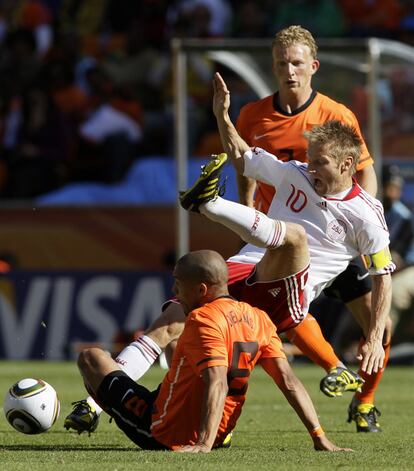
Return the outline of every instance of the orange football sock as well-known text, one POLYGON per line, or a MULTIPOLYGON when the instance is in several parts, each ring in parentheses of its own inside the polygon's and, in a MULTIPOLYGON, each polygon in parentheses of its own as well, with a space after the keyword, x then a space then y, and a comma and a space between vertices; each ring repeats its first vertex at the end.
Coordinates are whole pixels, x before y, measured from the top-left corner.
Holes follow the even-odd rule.
MULTIPOLYGON (((384 367, 377 372, 370 375, 360 370, 358 372, 365 382, 360 393, 355 393, 355 398, 361 403, 375 404, 374 403, 375 392, 378 386, 382 376, 384 370, 388 362, 390 351, 390 347, 391 345, 389 341, 388 343, 383 345, 383 347, 385 352, 384 367)), ((360 342, 360 346, 365 342, 365 338, 361 338, 360 342)))
POLYGON ((318 323, 312 315, 308 313, 305 319, 296 327, 286 332, 288 339, 295 345, 309 358, 315 363, 320 366, 328 372, 331 369, 342 364, 336 355, 331 345, 325 339, 318 323))

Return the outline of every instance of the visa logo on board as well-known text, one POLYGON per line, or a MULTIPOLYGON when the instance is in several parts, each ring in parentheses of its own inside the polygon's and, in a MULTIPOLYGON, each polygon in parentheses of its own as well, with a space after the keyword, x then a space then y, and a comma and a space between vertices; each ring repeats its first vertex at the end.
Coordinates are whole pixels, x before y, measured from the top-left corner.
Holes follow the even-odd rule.
POLYGON ((146 328, 160 315, 162 303, 171 295, 172 279, 170 275, 138 272, 124 272, 113 274, 74 272, 66 273, 48 273, 21 272, 0 277, 0 357, 14 359, 41 358, 59 360, 71 357, 71 345, 77 342, 96 342, 109 345, 120 330, 128 332, 146 328))

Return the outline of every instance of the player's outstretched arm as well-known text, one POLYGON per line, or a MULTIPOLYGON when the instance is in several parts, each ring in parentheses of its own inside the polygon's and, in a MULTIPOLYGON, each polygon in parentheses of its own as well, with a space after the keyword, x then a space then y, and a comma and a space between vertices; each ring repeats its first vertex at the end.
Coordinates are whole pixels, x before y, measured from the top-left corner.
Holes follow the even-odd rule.
POLYGON ((213 80, 213 88, 214 92, 213 99, 213 109, 217 122, 219 132, 224 151, 229 155, 238 173, 243 175, 244 167, 244 161, 243 156, 246 151, 250 150, 250 146, 241 138, 231 120, 228 113, 230 105, 230 93, 225 82, 219 73, 216 73, 213 80))
POLYGON ((354 451, 350 449, 338 447, 327 438, 319 422, 314 406, 308 393, 303 385, 293 372, 287 360, 283 358, 263 358, 260 363, 264 369, 273 379, 301 420, 307 429, 312 438, 315 450, 322 451, 354 451))
POLYGON ((197 443, 194 445, 188 445, 176 450, 177 452, 198 453, 206 453, 210 452, 214 444, 216 438, 219 425, 222 418, 225 400, 228 391, 227 376, 227 367, 221 366, 205 368, 202 372, 202 378, 205 386, 203 396, 200 420, 200 429, 197 443))
POLYGON ((370 326, 366 339, 359 352, 358 359, 362 360, 360 368, 368 374, 376 373, 383 366, 385 355, 382 343, 386 322, 389 315, 392 295, 392 282, 390 273, 383 275, 376 275, 372 276, 373 287, 371 299, 372 299, 370 326))

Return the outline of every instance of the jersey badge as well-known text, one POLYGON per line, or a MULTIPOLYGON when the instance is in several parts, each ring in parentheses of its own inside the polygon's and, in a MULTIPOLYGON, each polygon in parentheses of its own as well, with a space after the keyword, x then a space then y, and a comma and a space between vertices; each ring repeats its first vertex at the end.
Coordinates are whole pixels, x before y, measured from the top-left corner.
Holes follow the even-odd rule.
POLYGON ((317 203, 317 207, 318 205, 321 209, 326 210, 327 210, 327 202, 325 201, 321 201, 317 203))
POLYGON ((335 219, 331 221, 330 221, 327 228, 327 234, 330 239, 336 241, 343 241, 345 238, 347 230, 347 227, 344 221, 335 219))

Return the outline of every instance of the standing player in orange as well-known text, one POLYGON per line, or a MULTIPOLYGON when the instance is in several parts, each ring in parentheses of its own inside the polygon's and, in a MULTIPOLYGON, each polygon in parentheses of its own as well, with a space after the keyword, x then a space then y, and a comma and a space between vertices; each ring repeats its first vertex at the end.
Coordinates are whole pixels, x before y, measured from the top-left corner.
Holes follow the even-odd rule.
MULTIPOLYGON (((307 142, 304 136, 304 132, 319 124, 332 120, 338 120, 355 128, 363 143, 362 154, 357 167, 356 179, 365 190, 374 196, 377 190, 377 182, 372 159, 363 140, 358 123, 353 113, 343 105, 312 89, 312 77, 318 71, 317 48, 316 42, 309 31, 299 26, 290 26, 277 33, 272 43, 273 72, 278 82, 278 92, 261 100, 248 104, 242 108, 237 123, 237 129, 242 138, 251 146, 257 146, 275 155, 281 160, 295 160, 307 162, 307 142)), ((329 343, 324 339, 318 324, 312 316, 308 314, 307 318, 288 335, 289 339, 316 363, 329 373, 321 382, 321 390, 332 397, 336 395, 330 386, 334 385, 340 375, 347 375, 329 343)), ((370 317, 371 295, 371 280, 361 258, 352 261, 347 270, 340 275, 325 292, 342 300, 353 314, 362 328, 364 335, 368 332, 370 317)), ((377 432, 381 430, 376 417, 378 411, 374 405, 374 394, 382 375, 382 371, 368 375, 360 369, 359 373, 365 381, 362 391, 356 393, 348 409, 349 414, 348 421, 355 420, 358 432, 377 432)), ((267 213, 275 191, 273 187, 238 175, 240 201, 246 205, 267 213)), ((390 349, 391 321, 388 320, 383 342, 385 353, 385 365, 388 359, 390 349)), ((360 347, 366 339, 361 338, 360 347)))
POLYGON ((352 451, 338 447, 328 440, 324 433, 311 400, 303 385, 294 374, 286 358, 274 325, 265 312, 230 297, 227 289, 228 275, 227 264, 216 251, 203 250, 187 254, 178 261, 173 274, 175 279, 174 290, 187 318, 183 332, 178 340, 170 368, 158 390, 151 392, 139 385, 120 369, 119 365, 102 350, 97 348, 86 349, 79 356, 78 365, 87 388, 129 438, 144 449, 167 449, 180 452, 206 453, 215 447, 223 447, 235 426, 244 403, 250 374, 256 363, 260 364, 276 383, 300 418, 311 436, 316 450, 335 451, 352 451))

